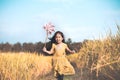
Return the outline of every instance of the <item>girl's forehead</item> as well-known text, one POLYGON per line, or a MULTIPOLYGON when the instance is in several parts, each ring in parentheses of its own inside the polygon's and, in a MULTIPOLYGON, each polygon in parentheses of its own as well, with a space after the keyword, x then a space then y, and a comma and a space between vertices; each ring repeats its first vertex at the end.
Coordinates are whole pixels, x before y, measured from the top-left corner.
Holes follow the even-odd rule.
POLYGON ((56 36, 63 36, 59 33, 57 33, 56 36))

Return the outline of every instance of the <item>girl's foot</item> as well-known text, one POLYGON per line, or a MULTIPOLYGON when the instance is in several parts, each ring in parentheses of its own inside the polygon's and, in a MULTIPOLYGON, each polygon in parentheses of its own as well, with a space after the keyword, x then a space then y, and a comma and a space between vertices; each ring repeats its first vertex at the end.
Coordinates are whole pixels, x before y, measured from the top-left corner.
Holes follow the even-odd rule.
POLYGON ((65 75, 58 75, 57 79, 59 80, 63 80, 64 76, 65 75))

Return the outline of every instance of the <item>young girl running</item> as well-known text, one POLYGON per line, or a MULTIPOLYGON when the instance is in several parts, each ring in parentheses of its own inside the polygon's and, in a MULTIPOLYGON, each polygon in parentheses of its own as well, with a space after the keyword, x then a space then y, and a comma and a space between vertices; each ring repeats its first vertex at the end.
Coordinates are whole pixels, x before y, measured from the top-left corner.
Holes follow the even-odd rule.
POLYGON ((54 34, 54 35, 51 40, 52 44, 52 47, 50 51, 47 50, 45 46, 43 49, 43 51, 49 54, 53 54, 53 64, 54 72, 54 76, 58 78, 58 80, 63 80, 63 76, 66 75, 71 75, 75 74, 75 71, 73 67, 67 59, 66 56, 66 50, 70 52, 70 53, 74 53, 75 51, 70 50, 67 45, 68 44, 65 44, 64 34, 62 32, 58 31, 54 34))

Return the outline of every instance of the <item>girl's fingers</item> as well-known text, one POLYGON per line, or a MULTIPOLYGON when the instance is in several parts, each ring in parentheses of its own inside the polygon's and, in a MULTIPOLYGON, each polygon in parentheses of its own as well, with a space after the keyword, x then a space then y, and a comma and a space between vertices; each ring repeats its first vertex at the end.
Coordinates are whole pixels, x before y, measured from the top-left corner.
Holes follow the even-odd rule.
POLYGON ((75 50, 72 50, 72 53, 75 53, 75 50))
POLYGON ((43 51, 45 52, 46 51, 46 47, 43 47, 43 51))

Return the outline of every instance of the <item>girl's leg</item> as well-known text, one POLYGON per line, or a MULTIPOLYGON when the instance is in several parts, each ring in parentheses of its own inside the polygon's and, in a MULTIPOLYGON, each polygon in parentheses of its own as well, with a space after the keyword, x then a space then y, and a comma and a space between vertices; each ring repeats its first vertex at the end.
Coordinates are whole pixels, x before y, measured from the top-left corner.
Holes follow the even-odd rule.
POLYGON ((65 75, 61 75, 61 80, 63 80, 64 76, 65 75))
POLYGON ((65 75, 61 75, 59 74, 57 78, 57 80, 63 80, 64 76, 65 75))

